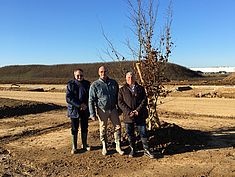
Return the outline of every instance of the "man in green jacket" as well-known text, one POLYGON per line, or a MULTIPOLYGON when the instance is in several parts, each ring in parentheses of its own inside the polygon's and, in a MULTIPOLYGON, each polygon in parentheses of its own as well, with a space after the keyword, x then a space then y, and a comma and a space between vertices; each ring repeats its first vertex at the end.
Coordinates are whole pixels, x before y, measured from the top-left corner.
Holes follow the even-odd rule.
POLYGON ((116 146, 116 151, 121 155, 125 154, 124 153, 121 149, 120 145, 121 135, 121 123, 119 117, 117 107, 118 109, 118 92, 119 88, 118 84, 115 80, 108 77, 108 71, 106 67, 102 66, 98 69, 99 79, 93 82, 90 88, 89 95, 89 105, 90 117, 93 119, 97 119, 97 114, 100 126, 100 139, 102 143, 103 148, 102 149, 102 154, 105 155, 107 154, 107 124, 109 117, 114 127, 114 135, 116 146))

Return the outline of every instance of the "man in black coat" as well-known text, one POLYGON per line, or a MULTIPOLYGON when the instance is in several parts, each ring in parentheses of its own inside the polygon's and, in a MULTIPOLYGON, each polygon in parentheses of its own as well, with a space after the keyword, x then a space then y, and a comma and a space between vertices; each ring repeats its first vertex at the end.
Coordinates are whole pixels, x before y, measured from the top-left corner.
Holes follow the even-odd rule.
POLYGON ((147 105, 147 99, 146 94, 144 88, 135 81, 134 73, 130 72, 129 71, 126 75, 126 84, 122 87, 120 88, 118 96, 118 104, 121 110, 123 111, 124 121, 126 127, 126 131, 128 136, 128 140, 130 145, 131 151, 128 157, 132 157, 136 155, 135 140, 134 131, 136 126, 139 132, 143 146, 144 150, 144 154, 151 158, 155 158, 149 150, 149 147, 147 142, 146 125, 146 119, 148 116, 148 112, 146 107, 147 105))
POLYGON ((84 79, 83 69, 78 69, 74 70, 74 79, 68 82, 67 86, 66 95, 66 101, 68 104, 68 116, 71 120, 71 124, 72 144, 72 148, 71 153, 76 155, 77 151, 77 143, 78 133, 79 123, 80 125, 81 132, 82 148, 85 150, 90 150, 90 148, 87 144, 88 123, 89 113, 88 104, 89 90, 90 86, 90 82, 84 79))

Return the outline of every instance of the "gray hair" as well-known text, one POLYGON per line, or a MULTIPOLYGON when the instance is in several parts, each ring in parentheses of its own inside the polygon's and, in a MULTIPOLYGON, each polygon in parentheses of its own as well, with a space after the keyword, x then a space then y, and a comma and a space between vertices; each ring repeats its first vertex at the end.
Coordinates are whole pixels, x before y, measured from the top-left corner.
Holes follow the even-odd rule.
POLYGON ((130 71, 126 73, 126 78, 128 76, 132 76, 133 79, 136 80, 135 74, 132 72, 130 71))
POLYGON ((134 76, 134 73, 130 71, 126 73, 126 77, 128 75, 134 76))

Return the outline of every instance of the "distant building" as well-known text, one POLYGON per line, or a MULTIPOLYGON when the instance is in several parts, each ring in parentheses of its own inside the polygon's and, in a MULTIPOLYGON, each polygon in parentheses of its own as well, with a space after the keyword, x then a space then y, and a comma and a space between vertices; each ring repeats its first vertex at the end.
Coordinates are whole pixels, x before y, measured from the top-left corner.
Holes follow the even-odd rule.
POLYGON ((225 74, 233 72, 235 72, 235 67, 226 67, 221 66, 217 67, 211 67, 195 68, 190 68, 191 70, 199 72, 202 72, 206 74, 211 74, 215 73, 213 74, 217 73, 221 74, 225 74))

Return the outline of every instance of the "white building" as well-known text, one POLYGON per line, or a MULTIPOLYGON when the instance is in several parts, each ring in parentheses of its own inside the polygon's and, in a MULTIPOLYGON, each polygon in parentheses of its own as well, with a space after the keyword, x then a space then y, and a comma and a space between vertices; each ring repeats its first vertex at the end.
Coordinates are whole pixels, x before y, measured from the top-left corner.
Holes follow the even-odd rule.
POLYGON ((227 67, 220 66, 216 67, 210 67, 194 68, 190 68, 191 70, 196 71, 200 71, 204 73, 228 73, 235 72, 235 67, 227 67))

